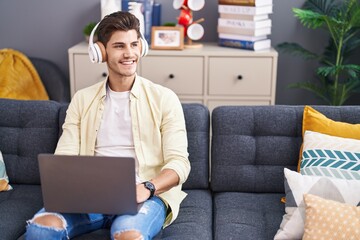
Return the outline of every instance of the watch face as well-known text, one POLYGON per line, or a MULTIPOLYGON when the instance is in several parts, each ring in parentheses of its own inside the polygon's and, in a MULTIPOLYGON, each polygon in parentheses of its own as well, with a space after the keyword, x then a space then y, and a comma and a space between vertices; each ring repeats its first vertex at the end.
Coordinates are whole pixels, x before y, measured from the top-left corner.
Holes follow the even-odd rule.
POLYGON ((155 191, 155 187, 151 182, 147 181, 145 182, 144 183, 145 188, 147 188, 150 192, 150 194, 149 199, 154 196, 155 191))
POLYGON ((154 185, 150 182, 145 182, 145 187, 147 188, 152 192, 156 191, 155 190, 155 189, 154 185))

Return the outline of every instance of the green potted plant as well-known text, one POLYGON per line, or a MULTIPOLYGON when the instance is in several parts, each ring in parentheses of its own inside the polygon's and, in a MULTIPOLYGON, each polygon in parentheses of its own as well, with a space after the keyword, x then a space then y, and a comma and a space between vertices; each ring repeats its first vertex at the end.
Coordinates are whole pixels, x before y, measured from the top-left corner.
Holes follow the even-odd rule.
MULTIPOLYGON (((96 23, 95 22, 91 22, 87 24, 83 29, 83 33, 85 37, 85 39, 88 43, 90 35, 92 31, 96 25, 96 23)), ((94 35, 94 42, 96 42, 97 37, 98 36, 94 35)))
POLYGON ((306 60, 318 60, 319 66, 316 70, 316 79, 308 81, 294 83, 289 85, 290 88, 301 88, 312 92, 324 100, 330 105, 343 105, 348 98, 356 92, 360 90, 360 65, 353 64, 349 63, 349 58, 360 45, 360 6, 358 0, 342 0, 338 1, 330 0, 307 0, 304 4, 302 8, 293 8, 294 15, 299 19, 303 26, 313 29, 325 29, 329 34, 329 42, 322 54, 317 54, 306 49, 296 43, 281 43, 275 47, 281 52, 289 53, 295 56, 299 56, 306 60))

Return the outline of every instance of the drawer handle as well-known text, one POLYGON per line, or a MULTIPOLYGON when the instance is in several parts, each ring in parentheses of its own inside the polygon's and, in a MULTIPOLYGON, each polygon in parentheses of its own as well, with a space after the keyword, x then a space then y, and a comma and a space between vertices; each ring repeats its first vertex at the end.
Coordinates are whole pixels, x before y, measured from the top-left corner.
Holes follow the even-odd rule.
POLYGON ((174 74, 169 74, 169 78, 172 79, 175 77, 174 74))
POLYGON ((107 77, 107 73, 105 72, 103 72, 102 75, 102 77, 107 77))
POLYGON ((238 80, 242 80, 243 79, 242 75, 238 75, 237 78, 238 80))

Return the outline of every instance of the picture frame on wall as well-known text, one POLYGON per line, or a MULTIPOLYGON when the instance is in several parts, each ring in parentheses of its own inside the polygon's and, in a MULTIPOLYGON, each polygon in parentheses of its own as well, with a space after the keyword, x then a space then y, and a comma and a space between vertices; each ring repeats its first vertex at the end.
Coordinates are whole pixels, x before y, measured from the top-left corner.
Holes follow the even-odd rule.
POLYGON ((177 26, 154 26, 153 25, 152 30, 151 49, 168 50, 182 50, 184 47, 184 29, 181 25, 181 27, 177 26))

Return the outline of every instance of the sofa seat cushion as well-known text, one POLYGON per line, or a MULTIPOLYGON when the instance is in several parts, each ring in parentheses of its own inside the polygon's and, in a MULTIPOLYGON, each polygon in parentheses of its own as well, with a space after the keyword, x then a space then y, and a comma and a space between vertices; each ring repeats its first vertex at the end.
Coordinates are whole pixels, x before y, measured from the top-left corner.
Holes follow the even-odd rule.
POLYGON ((203 240, 212 239, 212 217, 213 219, 212 211, 213 207, 211 193, 207 190, 184 190, 188 194, 182 203, 180 208, 180 212, 177 218, 170 226, 166 228, 157 235, 154 239, 183 240, 183 239, 192 240, 203 240))
POLYGON ((12 240, 16 239, 20 236, 25 232, 26 221, 32 218, 35 213, 41 209, 43 204, 42 199, 41 189, 40 185, 24 185, 12 184, 13 190, 5 192, 1 192, 0 197, 0 214, 1 218, 0 223, 0 231, 2 240, 12 240))
MULTIPOLYGON (((190 240, 203 240, 212 239, 212 200, 211 193, 207 190, 184 190, 188 194, 181 205, 179 214, 176 220, 169 226, 161 231, 154 239, 157 240, 162 239, 181 240, 185 239, 190 240)), ((110 239, 109 230, 105 229, 102 229, 74 238, 74 240, 91 240, 110 239)), ((283 214, 281 212, 280 221, 283 214)))
POLYGON ((243 239, 251 239, 264 240, 273 239, 280 225, 284 211, 284 204, 279 200, 284 194, 272 193, 265 193, 263 194, 255 193, 231 192, 215 193, 214 196, 214 239, 239 239, 239 235, 243 239))

